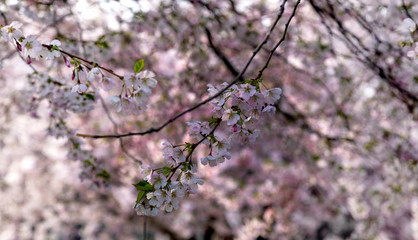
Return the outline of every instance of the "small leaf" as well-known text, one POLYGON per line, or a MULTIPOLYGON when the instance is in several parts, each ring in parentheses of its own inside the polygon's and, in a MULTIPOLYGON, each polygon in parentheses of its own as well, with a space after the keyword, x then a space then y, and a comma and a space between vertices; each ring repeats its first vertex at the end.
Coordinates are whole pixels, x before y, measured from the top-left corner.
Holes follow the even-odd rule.
POLYGON ((109 180, 110 179, 110 175, 106 170, 102 170, 102 172, 97 174, 96 173, 96 177, 100 177, 106 180, 109 180))
POLYGON ((138 61, 137 61, 134 67, 134 69, 135 73, 139 73, 144 67, 144 60, 142 59, 138 61))
POLYGON ((154 186, 151 184, 149 184, 147 180, 142 180, 135 184, 133 184, 131 185, 135 186, 138 191, 142 191, 149 192, 154 190, 154 186))
POLYGON ((138 194, 135 206, 136 209, 137 206, 144 197, 146 193, 147 192, 142 191, 141 190, 138 194))
POLYGON ((98 42, 102 42, 105 38, 107 36, 103 35, 99 37, 97 41, 98 42))
POLYGON ((88 99, 92 100, 93 102, 95 100, 95 96, 93 94, 89 93, 85 93, 84 96, 88 99))

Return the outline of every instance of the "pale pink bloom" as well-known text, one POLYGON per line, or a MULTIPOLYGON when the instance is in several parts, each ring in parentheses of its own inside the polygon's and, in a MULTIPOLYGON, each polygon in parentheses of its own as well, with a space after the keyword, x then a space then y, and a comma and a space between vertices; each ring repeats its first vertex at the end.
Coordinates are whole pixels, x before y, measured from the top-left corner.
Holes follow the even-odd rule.
POLYGON ((201 130, 200 130, 203 135, 207 135, 209 134, 211 130, 209 124, 210 123, 206 121, 202 123, 201 126, 201 130))
POLYGON ((171 184, 171 202, 178 204, 180 198, 183 198, 185 194, 185 192, 184 188, 182 184, 176 181, 171 184))
POLYGON ((165 211, 168 212, 172 212, 173 210, 177 210, 179 206, 178 201, 171 201, 167 203, 166 204, 164 207, 165 211))
POLYGON ((124 75, 124 79, 125 83, 128 88, 137 88, 138 84, 139 84, 138 79, 136 75, 132 73, 129 73, 124 75))
POLYGON ((72 92, 82 93, 86 92, 88 88, 86 84, 81 84, 83 83, 75 85, 72 89, 72 92))
POLYGON ((167 182, 167 179, 164 174, 160 174, 155 172, 152 172, 149 180, 151 184, 153 184, 155 189, 157 189, 166 186, 167 182))
MULTIPOLYGON (((216 105, 221 106, 225 103, 225 97, 226 97, 225 93, 223 93, 221 94, 213 100, 213 101, 216 105)), ((216 88, 211 84, 206 85, 208 86, 209 96, 211 97, 217 94, 221 89, 220 88, 216 88)))
POLYGON ((270 105, 266 107, 262 110, 263 113, 268 112, 266 113, 271 113, 271 114, 275 112, 276 110, 276 108, 274 106, 270 105))
POLYGON ((193 189, 197 189, 197 184, 201 185, 203 184, 203 180, 199 178, 191 171, 186 171, 188 172, 183 172, 183 173, 180 179, 181 183, 190 186, 188 187, 193 186, 193 189))
POLYGON ((237 123, 239 121, 240 117, 236 112, 231 109, 227 109, 222 116, 222 120, 227 122, 228 125, 233 125, 237 123))
POLYGON ((115 111, 120 112, 122 109, 121 101, 120 97, 115 96, 111 96, 110 99, 111 104, 116 106, 117 110, 115 111))
POLYGON ((159 200, 157 195, 156 194, 157 191, 162 191, 159 189, 154 192, 147 193, 146 198, 147 196, 148 201, 151 206, 158 207, 158 208, 162 206, 163 202, 159 200))
MULTIPOLYGON (((46 59, 54 59, 54 57, 59 57, 61 55, 59 50, 50 50, 46 48, 43 48, 40 54, 40 55, 46 59)), ((61 44, 62 43, 58 40, 54 40, 48 45, 59 47, 61 44)))
POLYGON ((111 90, 111 89, 117 85, 115 83, 111 78, 107 77, 103 77, 101 80, 101 85, 104 90, 107 91, 111 90))
POLYGON ((173 158, 179 163, 181 163, 185 161, 186 159, 181 148, 177 147, 173 149, 173 158))
POLYGON ((251 97, 256 93, 256 89, 255 86, 251 85, 247 83, 248 84, 241 84, 239 90, 239 92, 241 96, 244 100, 248 100, 251 97))
POLYGON ((123 112, 131 113, 132 112, 136 110, 137 110, 137 106, 133 99, 123 96, 121 98, 121 104, 123 112))
POLYGON ((150 94, 150 92, 147 92, 145 91, 141 88, 137 89, 137 90, 133 92, 133 95, 135 99, 137 102, 137 103, 141 102, 145 102, 148 101, 150 94))
POLYGON ((156 189, 158 190, 154 191, 154 195, 156 195, 158 200, 160 200, 158 201, 164 203, 166 202, 170 202, 171 200, 171 191, 168 191, 164 189, 156 189))
POLYGON ((101 74, 100 69, 97 67, 95 67, 91 69, 87 75, 87 81, 92 82, 94 79, 95 81, 95 78, 101 74))
POLYGON ((201 124, 200 126, 201 122, 200 121, 196 121, 194 122, 187 122, 187 124, 189 127, 189 134, 192 135, 196 135, 200 134, 201 128, 201 124))
POLYGON ((274 89, 267 90, 263 90, 262 93, 264 95, 265 101, 268 104, 274 104, 278 99, 279 101, 282 91, 280 88, 272 88, 274 89))
POLYGON ((230 148, 230 143, 225 139, 224 139, 216 141, 213 145, 213 149, 218 155, 220 154, 227 153, 229 148, 230 148))
POLYGON ((403 27, 407 29, 412 33, 413 32, 417 29, 417 26, 415 22, 410 18, 407 18, 403 20, 403 27))
POLYGON ((212 167, 217 165, 216 160, 216 158, 211 155, 207 155, 209 156, 206 156, 200 159, 200 160, 203 165, 207 165, 208 164, 212 167))
POLYGON ((24 36, 23 35, 23 34, 19 28, 23 25, 22 24, 16 21, 13 21, 11 24, 4 26, 1 30, 2 35, 6 42, 8 41, 13 42, 14 39, 18 40, 19 39, 24 36))
POLYGON ((155 74, 153 72, 145 70, 146 71, 142 71, 139 73, 137 75, 139 79, 139 85, 143 90, 147 92, 151 92, 151 88, 153 88, 156 86, 157 82, 158 81, 154 78, 155 76, 155 74))
POLYGON ((256 92, 248 101, 249 105, 253 107, 254 108, 260 108, 265 104, 264 95, 258 92, 256 92))
POLYGON ((38 58, 42 49, 42 46, 40 42, 36 40, 37 36, 31 35, 30 35, 22 41, 23 53, 26 57, 30 56, 32 58, 38 58))

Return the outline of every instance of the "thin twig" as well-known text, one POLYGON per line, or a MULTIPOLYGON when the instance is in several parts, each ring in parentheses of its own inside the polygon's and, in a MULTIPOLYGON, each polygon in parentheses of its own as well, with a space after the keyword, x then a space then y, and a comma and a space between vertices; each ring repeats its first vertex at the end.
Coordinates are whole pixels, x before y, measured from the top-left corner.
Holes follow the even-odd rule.
MULTIPOLYGON (((237 76, 238 74, 238 72, 229 60, 223 53, 221 50, 216 47, 213 41, 212 35, 208 28, 206 27, 205 26, 205 31, 208 41, 210 47, 213 51, 224 64, 227 68, 232 74, 233 76, 237 76)), ((243 77, 240 81, 244 81, 243 77)))
MULTIPOLYGON (((118 126, 116 122, 111 115, 110 111, 109 110, 102 97, 100 95, 99 97, 100 101, 105 112, 108 118, 113 125, 114 127, 114 133, 117 134, 118 134, 118 126)), ((138 159, 129 152, 125 147, 122 138, 120 138, 119 141, 121 150, 130 158, 140 164, 142 164, 142 161, 138 159)))
POLYGON ((273 55, 276 50, 281 44, 285 39, 290 23, 292 19, 295 15, 297 8, 300 3, 300 0, 298 0, 296 3, 292 13, 285 25, 284 33, 283 34, 281 38, 271 50, 268 58, 265 64, 259 72, 259 73, 256 78, 256 79, 260 79, 265 69, 267 69, 273 55))
MULTIPOLYGON (((98 64, 94 62, 90 61, 86 59, 75 55, 64 50, 60 49, 57 50, 64 54, 72 58, 75 58, 80 60, 91 65, 99 68, 117 77, 121 80, 123 80, 123 76, 117 74, 112 70, 108 68, 101 66, 98 64)), ((46 44, 42 44, 42 46, 47 48, 50 50, 51 50, 53 46, 51 45, 46 44)))
POLYGON ((406 4, 404 0, 402 0, 402 8, 404 9, 405 13, 407 16, 409 18, 416 23, 414 19, 410 13, 406 4))
MULTIPOLYGON (((253 52, 251 56, 244 67, 239 74, 235 77, 233 81, 214 95, 177 114, 168 120, 160 126, 156 128, 151 128, 145 131, 137 132, 130 132, 122 134, 91 135, 89 134, 78 133, 77 136, 82 137, 98 139, 101 138, 119 138, 131 136, 141 136, 153 133, 158 132, 168 125, 184 115, 194 110, 211 101, 219 96, 232 86, 240 81, 255 57, 260 51, 267 42, 271 35, 278 22, 282 16, 284 12, 284 7, 287 0, 284 0, 280 7, 280 9, 275 21, 269 31, 264 38, 253 52)), ((295 6, 291 17, 293 17, 300 1, 299 0, 295 6)), ((275 45, 280 45, 281 41, 280 43, 275 45)))
POLYGON ((0 15, 1 15, 4 21, 5 25, 8 25, 8 21, 6 15, 5 16, 4 12, 0 11, 0 15))

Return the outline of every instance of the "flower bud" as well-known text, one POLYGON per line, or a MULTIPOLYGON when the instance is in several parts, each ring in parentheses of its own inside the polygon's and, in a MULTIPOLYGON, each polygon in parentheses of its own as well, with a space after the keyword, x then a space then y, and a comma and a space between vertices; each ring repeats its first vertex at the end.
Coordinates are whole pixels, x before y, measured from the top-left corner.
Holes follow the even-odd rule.
POLYGON ((67 58, 63 55, 65 65, 69 68, 71 67, 70 63, 67 58))
POLYGON ((17 49, 20 51, 22 51, 22 47, 20 43, 16 41, 17 49))

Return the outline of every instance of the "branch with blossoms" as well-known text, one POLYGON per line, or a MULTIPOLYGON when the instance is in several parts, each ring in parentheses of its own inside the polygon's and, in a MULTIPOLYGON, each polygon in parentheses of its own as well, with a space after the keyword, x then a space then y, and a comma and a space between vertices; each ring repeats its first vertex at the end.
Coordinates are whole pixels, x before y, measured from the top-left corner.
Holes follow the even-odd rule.
MULTIPOLYGON (((211 101, 213 116, 209 121, 199 122, 201 121, 188 122, 190 136, 196 143, 187 142, 178 146, 174 146, 168 142, 163 143, 163 155, 167 165, 156 169, 152 169, 143 165, 145 178, 134 185, 138 192, 137 198, 134 207, 138 215, 155 216, 162 210, 170 213, 178 208, 179 200, 185 196, 196 192, 198 185, 203 184, 203 180, 196 176, 196 164, 192 164, 192 155, 196 148, 202 143, 210 149, 209 154, 199 159, 201 164, 214 167, 230 159, 231 155, 228 151, 232 144, 237 141, 241 143, 254 142, 260 133, 257 124, 264 114, 276 112, 274 105, 280 98, 282 92, 281 88, 267 89, 262 89, 263 84, 261 78, 243 80, 242 84, 236 85, 245 71, 245 67, 231 84, 225 83, 216 87, 208 83, 210 97, 204 101, 211 101), (223 121, 227 123, 227 138, 223 138, 214 133, 223 121)), ((298 1, 286 25, 283 36, 275 46, 272 52, 283 42, 290 22, 295 14, 299 1, 298 1)), ((267 41, 274 27, 270 31, 254 53, 258 52, 267 41)), ((271 58, 271 54, 259 74, 260 78, 262 73, 267 67, 271 58)), ((206 29, 207 37, 211 40, 210 32, 206 29)), ((284 13, 282 8, 279 17, 284 13)), ((218 56, 223 55, 218 50, 218 56)), ((229 61, 224 57, 224 62, 229 61)), ((211 41, 212 47, 216 49, 211 41)))
MULTIPOLYGON (((144 66, 144 60, 138 60, 134 67, 135 73, 126 74, 122 77, 111 70, 95 63, 61 49, 61 41, 55 40, 47 44, 38 42, 36 35, 25 36, 20 29, 22 24, 15 21, 5 26, 0 26, 1 36, 0 40, 4 40, 15 45, 20 57, 35 71, 29 75, 29 87, 21 92, 22 96, 27 96, 21 105, 26 111, 30 112, 32 117, 38 118, 37 110, 42 100, 47 100, 51 111, 49 115, 50 119, 50 125, 47 130, 48 134, 57 138, 67 138, 69 150, 68 159, 79 160, 83 167, 80 177, 90 179, 94 186, 106 185, 110 177, 109 173, 104 169, 99 160, 94 157, 91 151, 82 148, 83 142, 75 136, 75 132, 68 127, 65 121, 69 111, 79 114, 88 112, 94 108, 94 104, 97 98, 95 92, 88 89, 94 87, 96 81, 103 90, 108 91, 116 87, 116 83, 103 72, 107 72, 118 77, 122 83, 120 94, 116 96, 111 96, 110 100, 116 107, 117 112, 123 111, 137 114, 145 110, 148 98, 157 82, 154 78, 155 74, 146 70, 142 70, 144 66), (69 68, 73 67, 71 80, 76 83, 71 88, 64 80, 58 80, 36 70, 31 64, 34 59, 41 60, 51 60, 63 56, 65 65, 69 68)), ((121 150, 136 161, 141 162, 127 152, 121 141, 121 150)))
MULTIPOLYGON (((141 136, 161 131, 164 128, 176 120, 184 115, 193 111, 206 104, 210 102, 221 95, 235 84, 244 81, 243 76, 255 57, 260 51, 263 47, 268 41, 279 20, 280 20, 284 12, 284 5, 288 1, 284 0, 280 8, 278 15, 275 20, 265 37, 253 51, 252 55, 249 59, 244 67, 239 74, 235 77, 233 81, 226 85, 216 93, 212 95, 206 99, 183 111, 177 114, 169 119, 158 127, 153 127, 147 130, 138 132, 131 132, 120 134, 114 134, 96 135, 80 133, 77 133, 77 136, 82 137, 98 139, 101 138, 119 138, 133 136, 141 136)), ((295 15, 297 8, 301 1, 297 1, 291 14, 286 24, 286 27, 282 37, 272 50, 273 53, 280 45, 284 40, 287 33, 288 26, 295 15)), ((268 59, 262 70, 259 74, 258 78, 260 78, 263 71, 267 68, 271 58, 270 55, 268 59)), ((208 37, 210 37, 210 32, 206 31, 209 33, 208 37)))
POLYGON ((70 68, 73 66, 72 79, 77 84, 72 88, 72 92, 76 92, 80 94, 86 93, 93 81, 98 79, 103 90, 108 91, 116 87, 117 84, 109 77, 105 76, 102 70, 118 78, 122 83, 121 93, 117 96, 112 96, 109 101, 116 106, 118 112, 122 111, 137 114, 141 113, 147 108, 146 103, 151 93, 151 89, 155 87, 157 83, 155 78, 155 74, 147 70, 141 71, 144 67, 144 60, 137 61, 134 67, 135 73, 128 73, 123 76, 116 73, 113 70, 66 51, 60 48, 61 44, 60 40, 54 40, 48 44, 43 44, 38 41, 35 35, 24 36, 20 28, 22 24, 18 22, 12 22, 11 24, 1 27, 1 33, 4 40, 15 44, 18 50, 22 52, 28 64, 31 64, 33 59, 40 59, 51 60, 63 54, 64 64, 70 68), (65 56, 70 57, 70 62, 65 56))
MULTIPOLYGON (((135 208, 139 215, 156 215, 162 209, 169 212, 178 208, 179 199, 196 192, 197 186, 203 184, 203 180, 196 176, 196 164, 192 160, 192 156, 199 145, 204 144, 209 148, 209 154, 199 159, 202 165, 216 166, 231 158, 229 151, 232 144, 254 142, 258 136, 260 131, 257 127, 260 119, 265 115, 274 113, 276 109, 274 105, 280 98, 282 92, 280 88, 267 89, 261 77, 264 70, 267 69, 272 55, 285 39, 289 25, 295 14, 300 1, 296 2, 292 12, 286 23, 281 39, 274 45, 266 62, 255 79, 247 79, 243 77, 255 57, 269 40, 284 12, 287 0, 283 0, 277 17, 263 39, 255 49, 245 65, 232 82, 215 86, 208 84, 209 97, 201 102, 179 113, 164 123, 160 127, 141 132, 107 135, 97 135, 75 134, 80 137, 101 138, 120 138, 135 135, 144 135, 159 131, 182 116, 208 103, 213 107, 213 115, 210 120, 202 122, 198 121, 188 122, 189 128, 189 134, 194 143, 187 142, 180 145, 173 145, 168 142, 164 142, 163 155, 167 165, 159 168, 152 169, 143 165, 144 172, 148 176, 134 185, 138 192, 135 208), (215 132, 223 121, 227 125, 227 138, 215 132)), ((152 72, 142 71, 144 64, 143 60, 138 61, 134 66, 135 73, 130 73, 123 76, 117 74, 110 69, 61 49, 59 40, 54 40, 48 44, 42 44, 32 35, 25 37, 19 29, 21 24, 15 22, 1 29, 4 39, 16 44, 17 49, 23 53, 29 65, 33 59, 54 59, 62 54, 67 67, 73 66, 72 79, 77 84, 72 87, 71 93, 83 96, 88 100, 94 100, 94 94, 87 92, 94 81, 98 80, 102 89, 108 91, 117 85, 109 78, 105 76, 104 71, 120 79, 122 83, 120 94, 116 96, 111 96, 110 100, 116 107, 117 112, 121 111, 138 114, 146 109, 146 101, 157 83, 152 72), (72 60, 69 62, 66 56, 72 60)), ((79 155, 85 155, 89 158, 82 161, 85 165, 90 163, 92 175, 109 179, 109 175, 105 170, 101 171, 90 161, 91 155, 85 153, 80 149, 81 142, 76 140, 75 136, 67 129, 64 121, 58 116, 59 122, 62 126, 64 133, 59 132, 54 134, 58 136, 68 134, 76 158, 83 158, 79 155)), ((206 30, 209 42, 215 50, 209 31, 206 30)), ((50 89, 47 88, 45 96, 49 96, 50 89)))

